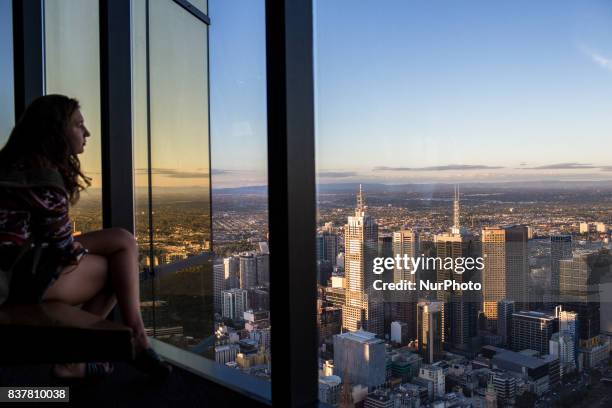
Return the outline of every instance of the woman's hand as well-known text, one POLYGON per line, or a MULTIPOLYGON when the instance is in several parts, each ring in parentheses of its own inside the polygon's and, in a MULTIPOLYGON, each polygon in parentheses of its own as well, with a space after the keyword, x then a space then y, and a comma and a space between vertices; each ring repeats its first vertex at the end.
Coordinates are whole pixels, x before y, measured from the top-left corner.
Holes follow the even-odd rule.
POLYGON ((71 251, 72 259, 70 263, 70 264, 75 265, 77 265, 84 255, 88 253, 88 251, 80 242, 76 241, 75 240, 72 244, 71 251))

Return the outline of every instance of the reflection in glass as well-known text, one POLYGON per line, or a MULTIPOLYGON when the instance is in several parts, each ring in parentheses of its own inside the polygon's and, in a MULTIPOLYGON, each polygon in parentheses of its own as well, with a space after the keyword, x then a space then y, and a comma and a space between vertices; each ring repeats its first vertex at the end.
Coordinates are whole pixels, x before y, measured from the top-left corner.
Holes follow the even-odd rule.
POLYGON ((45 21, 45 56, 46 94, 58 93, 79 99, 86 125, 91 133, 84 153, 80 157, 82 169, 86 175, 92 178, 92 184, 90 188, 81 193, 81 198, 77 205, 71 209, 75 233, 85 232, 98 229, 102 227, 101 206, 101 154, 100 91, 99 4, 97 0, 88 0, 76 2, 67 0, 45 1, 44 17, 45 21))
POLYGON ((134 208, 135 236, 138 244, 139 252, 141 303, 142 315, 148 335, 155 335, 155 309, 152 274, 155 258, 151 256, 150 221, 150 211, 148 189, 148 133, 147 110, 147 84, 146 61, 147 56, 146 39, 146 2, 132 2, 132 56, 133 66, 132 84, 133 104, 132 109, 134 177, 134 208))
POLYGON ((133 9, 134 107, 134 162, 136 233, 141 253, 142 281, 142 312, 148 329, 156 338, 203 355, 211 355, 214 343, 212 276, 211 263, 206 255, 210 248, 210 187, 208 121, 208 87, 207 26, 172 1, 157 1, 146 3, 135 4, 133 9), (151 282, 147 273, 151 268, 155 268, 155 279, 151 282))
POLYGON ((13 50, 13 46, 12 41, 13 37, 12 22, 12 2, 8 1, 1 1, 0 4, 0 108, 0 148, 4 145, 11 131, 15 121, 14 100, 13 50))

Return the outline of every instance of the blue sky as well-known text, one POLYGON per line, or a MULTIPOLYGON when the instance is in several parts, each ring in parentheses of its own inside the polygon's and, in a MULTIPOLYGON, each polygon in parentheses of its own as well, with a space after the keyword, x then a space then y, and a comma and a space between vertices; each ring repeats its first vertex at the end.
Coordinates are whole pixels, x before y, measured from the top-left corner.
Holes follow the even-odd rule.
MULTIPOLYGON (((315 2, 315 54, 317 166, 320 182, 358 181, 401 182, 454 181, 488 181, 526 179, 612 179, 610 152, 612 132, 612 3, 608 1, 523 1, 501 2, 471 1, 351 1, 329 0, 315 2)), ((265 61, 263 1, 211 1, 211 111, 213 167, 218 170, 214 184, 246 185, 265 180, 265 61)))

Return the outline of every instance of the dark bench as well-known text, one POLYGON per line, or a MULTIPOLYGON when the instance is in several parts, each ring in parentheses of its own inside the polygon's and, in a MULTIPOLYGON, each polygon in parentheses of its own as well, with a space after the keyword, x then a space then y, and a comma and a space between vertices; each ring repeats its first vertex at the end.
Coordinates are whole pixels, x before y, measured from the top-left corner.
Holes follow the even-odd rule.
POLYGON ((43 304, 29 305, 13 305, 0 307, 0 364, 36 363, 58 363, 104 361, 128 361, 133 359, 132 332, 128 327, 102 318, 73 306, 57 302, 48 302, 43 304))

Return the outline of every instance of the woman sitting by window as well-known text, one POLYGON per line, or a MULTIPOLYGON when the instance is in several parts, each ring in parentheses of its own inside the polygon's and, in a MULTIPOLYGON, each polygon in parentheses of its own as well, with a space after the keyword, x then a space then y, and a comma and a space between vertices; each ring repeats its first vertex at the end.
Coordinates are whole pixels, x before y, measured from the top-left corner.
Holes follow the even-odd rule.
MULTIPOLYGON (((140 313, 138 251, 134 236, 124 229, 112 228, 86 233, 74 238, 68 213, 70 204, 74 205, 78 201, 80 192, 90 185, 90 179, 81 172, 78 155, 83 153, 89 133, 85 125, 78 101, 62 95, 47 95, 34 100, 16 124, 7 143, 0 152, 0 268, 7 291, 0 302, 15 303, 34 303, 42 301, 58 301, 73 305, 81 305, 84 310, 106 318, 117 302, 125 324, 132 328, 135 353, 134 366, 157 378, 165 377, 170 371, 170 366, 163 362, 151 347, 140 313)), ((55 364, 51 373, 62 378, 94 377, 109 374, 113 368, 109 363, 55 364)))

